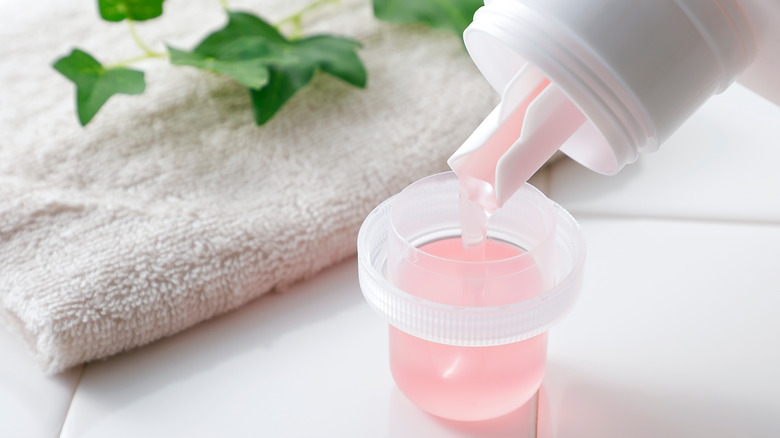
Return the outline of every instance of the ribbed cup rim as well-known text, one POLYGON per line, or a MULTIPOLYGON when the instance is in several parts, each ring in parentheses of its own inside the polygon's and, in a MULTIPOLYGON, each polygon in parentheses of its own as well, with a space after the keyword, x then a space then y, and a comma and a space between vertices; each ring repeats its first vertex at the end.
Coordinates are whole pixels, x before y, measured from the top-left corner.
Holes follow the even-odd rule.
POLYGON ((448 305, 426 300, 412 295, 398 288, 387 280, 385 270, 387 254, 386 248, 393 197, 382 203, 369 214, 360 228, 357 242, 359 281, 362 292, 369 305, 390 324, 400 330, 422 339, 443 344, 462 346, 495 346, 521 341, 545 332, 563 318, 574 305, 582 285, 585 253, 585 241, 579 225, 567 211, 550 200, 556 212, 555 243, 555 283, 552 288, 532 298, 505 305, 478 307, 448 305))

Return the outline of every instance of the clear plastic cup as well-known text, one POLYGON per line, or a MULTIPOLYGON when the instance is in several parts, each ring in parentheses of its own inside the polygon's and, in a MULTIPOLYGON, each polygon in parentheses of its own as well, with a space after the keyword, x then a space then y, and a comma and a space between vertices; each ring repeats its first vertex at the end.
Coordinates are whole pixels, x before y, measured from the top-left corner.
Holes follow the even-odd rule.
POLYGON ((395 381, 402 393, 420 408, 436 416, 463 421, 485 420, 510 413, 527 402, 540 387, 546 363, 547 331, 571 309, 581 285, 584 256, 584 241, 579 227, 569 214, 530 185, 525 185, 492 216, 489 226, 484 259, 466 253, 460 244, 459 183, 454 173, 447 172, 419 180, 379 206, 366 218, 358 237, 359 279, 367 303, 389 322, 390 367, 395 381))

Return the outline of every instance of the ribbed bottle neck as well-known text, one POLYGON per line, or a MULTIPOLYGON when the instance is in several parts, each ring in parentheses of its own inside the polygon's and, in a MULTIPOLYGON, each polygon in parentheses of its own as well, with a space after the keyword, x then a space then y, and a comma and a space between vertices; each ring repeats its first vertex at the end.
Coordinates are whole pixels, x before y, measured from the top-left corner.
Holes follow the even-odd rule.
POLYGON ((601 155, 611 155, 610 159, 600 160, 596 163, 582 163, 601 173, 611 173, 636 160, 638 151, 648 147, 647 143, 655 141, 657 137, 653 131, 649 118, 630 91, 594 53, 552 17, 545 16, 515 0, 493 0, 475 14, 474 19, 464 35, 467 49, 478 67, 497 91, 501 92, 506 84, 501 81, 504 74, 496 72, 504 69, 505 60, 495 58, 486 46, 500 44, 510 52, 537 67, 576 104, 596 127, 604 138, 601 155))
POLYGON ((724 91, 750 63, 757 50, 750 23, 737 0, 681 0, 635 4, 630 11, 622 0, 594 0, 588 3, 572 0, 491 0, 475 14, 473 22, 464 32, 464 41, 476 65, 495 89, 501 93, 509 80, 525 61, 533 64, 567 95, 588 118, 591 130, 599 135, 588 135, 588 142, 571 142, 561 149, 596 172, 612 174, 637 159, 639 152, 652 152, 697 108, 713 94, 724 91), (630 12, 630 22, 620 13, 630 12))

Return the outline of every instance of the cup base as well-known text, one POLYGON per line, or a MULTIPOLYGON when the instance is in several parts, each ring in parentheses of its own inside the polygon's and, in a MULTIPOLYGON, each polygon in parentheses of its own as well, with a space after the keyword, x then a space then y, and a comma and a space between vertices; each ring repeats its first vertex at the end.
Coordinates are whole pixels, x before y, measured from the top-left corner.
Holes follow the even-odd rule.
POLYGON ((390 350, 390 368, 397 386, 406 397, 421 409, 435 416, 458 421, 481 421, 496 418, 510 413, 527 403, 539 389, 544 376, 548 337, 547 332, 519 342, 489 347, 466 347, 441 344, 421 339, 390 326, 389 338, 390 350))

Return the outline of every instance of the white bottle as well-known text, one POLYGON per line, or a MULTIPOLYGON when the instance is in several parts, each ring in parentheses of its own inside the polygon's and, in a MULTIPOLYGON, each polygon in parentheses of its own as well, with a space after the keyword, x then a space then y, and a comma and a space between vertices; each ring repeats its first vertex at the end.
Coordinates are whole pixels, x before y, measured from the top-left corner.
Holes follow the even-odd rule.
POLYGON ((767 82, 780 81, 780 0, 487 0, 464 33, 464 41, 473 61, 492 86, 502 95, 502 102, 448 162, 460 177, 482 172, 477 178, 493 188, 498 207, 558 149, 598 173, 613 174, 638 158, 640 152, 653 152, 710 97, 723 91, 751 66, 748 85, 780 104, 780 87, 767 82))

